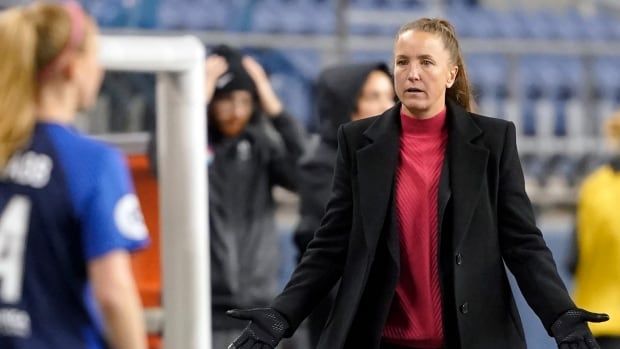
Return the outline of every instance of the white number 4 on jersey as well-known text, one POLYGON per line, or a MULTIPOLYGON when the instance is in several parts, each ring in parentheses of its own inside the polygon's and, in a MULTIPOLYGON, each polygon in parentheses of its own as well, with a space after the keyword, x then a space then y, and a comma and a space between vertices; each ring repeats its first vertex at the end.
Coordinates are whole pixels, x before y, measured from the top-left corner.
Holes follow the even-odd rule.
POLYGON ((18 195, 11 198, 3 211, 0 215, 0 301, 7 303, 15 303, 20 300, 23 281, 24 255, 31 207, 31 202, 26 196, 18 195))

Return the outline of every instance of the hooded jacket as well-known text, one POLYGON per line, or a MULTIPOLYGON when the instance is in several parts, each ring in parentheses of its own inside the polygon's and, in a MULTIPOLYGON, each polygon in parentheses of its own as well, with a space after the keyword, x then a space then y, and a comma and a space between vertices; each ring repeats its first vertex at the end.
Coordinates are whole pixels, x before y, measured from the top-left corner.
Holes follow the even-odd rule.
POLYGON ((370 73, 375 70, 383 71, 390 77, 389 68, 384 63, 371 63, 338 65, 326 69, 320 74, 317 85, 317 107, 320 124, 320 136, 317 146, 309 147, 308 151, 300 161, 299 169, 301 178, 299 190, 300 200, 300 220, 295 233, 295 243, 302 253, 318 227, 331 192, 330 187, 335 165, 337 150, 337 131, 340 125, 351 121, 351 116, 356 109, 358 97, 370 73))
POLYGON ((278 269, 280 264, 279 243, 275 222, 275 205, 272 193, 273 187, 277 185, 293 191, 297 191, 299 178, 296 165, 303 151, 303 134, 299 124, 285 112, 273 117, 266 117, 260 109, 256 88, 253 81, 242 66, 240 51, 222 45, 212 51, 226 58, 230 69, 218 81, 213 98, 215 102, 222 95, 237 90, 248 90, 255 98, 255 109, 250 120, 241 134, 233 138, 223 136, 213 122, 209 122, 209 158, 208 165, 209 187, 209 209, 213 327, 222 330, 245 327, 246 323, 226 317, 225 311, 229 309, 264 306, 273 298, 278 290, 278 269))
POLYGON ((209 130, 213 141, 209 145, 210 158, 208 167, 209 183, 209 210, 213 323, 215 329, 225 329, 243 327, 245 323, 225 317, 225 311, 234 308, 265 306, 278 292, 278 269, 280 264, 279 243, 275 223, 275 205, 272 193, 273 186, 278 185, 293 191, 297 190, 299 178, 295 165, 302 151, 302 136, 297 123, 289 116, 285 114, 272 119, 257 116, 246 128, 241 135, 233 139, 217 136, 217 131, 209 130))

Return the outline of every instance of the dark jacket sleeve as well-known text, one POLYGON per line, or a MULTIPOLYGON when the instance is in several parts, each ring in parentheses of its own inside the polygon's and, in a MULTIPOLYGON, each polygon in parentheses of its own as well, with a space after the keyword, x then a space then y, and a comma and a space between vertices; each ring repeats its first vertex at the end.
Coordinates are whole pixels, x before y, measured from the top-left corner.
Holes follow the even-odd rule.
POLYGON ((343 129, 342 126, 338 132, 338 141, 339 147, 336 163, 331 196, 327 204, 326 212, 316 233, 314 239, 310 242, 301 262, 295 270, 289 282, 282 293, 273 301, 272 306, 286 317, 291 327, 287 334, 291 335, 300 324, 333 287, 342 274, 344 266, 352 222, 352 193, 350 173, 350 161, 343 129))
POLYGON ((299 166, 300 183, 299 185, 300 207, 300 219, 295 232, 295 242, 301 254, 305 251, 306 247, 313 237, 325 212, 325 206, 330 197, 331 191, 330 185, 333 177, 335 157, 335 150, 318 147, 312 157, 306 161, 302 161, 299 166))
POLYGON ((269 169, 272 181, 272 184, 279 185, 291 191, 297 191, 298 187, 299 179, 297 163, 303 152, 305 136, 300 126, 293 117, 284 112, 278 116, 270 119, 273 126, 280 136, 283 142, 283 149, 273 149, 269 165, 269 169))
POLYGON ((510 123, 506 131, 504 145, 500 161, 500 173, 498 193, 498 226, 503 257, 509 269, 515 276, 519 286, 527 302, 539 317, 548 331, 554 321, 564 312, 575 307, 559 275, 551 253, 544 240, 541 231, 537 228, 531 204, 525 191, 524 178, 516 146, 516 134, 514 124, 510 123))

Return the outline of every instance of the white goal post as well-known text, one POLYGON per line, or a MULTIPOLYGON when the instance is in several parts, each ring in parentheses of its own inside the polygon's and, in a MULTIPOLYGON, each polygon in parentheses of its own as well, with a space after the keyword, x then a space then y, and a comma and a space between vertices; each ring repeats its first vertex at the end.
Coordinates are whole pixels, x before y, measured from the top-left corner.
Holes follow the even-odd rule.
POLYGON ((161 37, 111 36, 103 35, 101 42, 100 58, 106 70, 136 72, 151 72, 157 74, 157 109, 158 175, 160 202, 163 291, 163 338, 164 349, 200 349, 211 348, 210 266, 209 261, 207 180, 206 159, 206 124, 204 98, 204 64, 205 50, 203 44, 196 37, 161 37))

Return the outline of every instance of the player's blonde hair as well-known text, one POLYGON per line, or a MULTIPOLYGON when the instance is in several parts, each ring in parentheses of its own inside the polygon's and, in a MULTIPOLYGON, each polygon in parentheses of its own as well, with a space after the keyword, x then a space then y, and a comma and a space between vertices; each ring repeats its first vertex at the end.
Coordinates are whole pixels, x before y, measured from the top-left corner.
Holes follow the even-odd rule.
MULTIPOLYGON (((65 6, 57 4, 41 3, 36 3, 30 6, 20 7, 14 7, 0 12, 0 168, 4 167, 12 155, 27 144, 32 134, 36 119, 34 112, 37 98, 41 83, 41 74, 44 69, 50 66, 66 47, 70 39, 72 22, 71 17, 65 6)), ((79 46, 84 47, 84 39, 79 46)))

